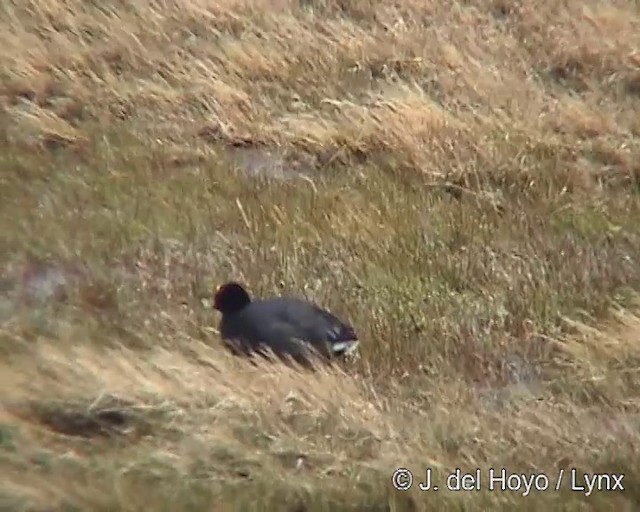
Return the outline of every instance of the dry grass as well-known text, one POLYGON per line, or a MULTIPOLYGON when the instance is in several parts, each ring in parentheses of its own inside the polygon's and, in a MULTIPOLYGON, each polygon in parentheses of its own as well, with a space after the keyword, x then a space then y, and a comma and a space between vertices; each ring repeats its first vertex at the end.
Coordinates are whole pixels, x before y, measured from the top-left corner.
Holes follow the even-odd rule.
POLYGON ((639 504, 640 322, 636 295, 640 290, 640 15, 636 1, 473 1, 274 0, 269 1, 5 1, 0 8, 0 380, 0 510, 165 510, 384 511, 533 509, 635 510, 639 504), (252 367, 222 351, 208 301, 214 285, 230 278, 246 281, 254 293, 303 293, 351 320, 362 337, 362 357, 353 364, 311 376, 278 366, 252 367), (506 467, 510 472, 547 473, 553 487, 558 470, 625 473, 625 492, 572 493, 567 480, 560 492, 488 492, 426 492, 393 490, 390 475, 400 466, 422 475, 428 465, 439 480, 455 469, 506 467))

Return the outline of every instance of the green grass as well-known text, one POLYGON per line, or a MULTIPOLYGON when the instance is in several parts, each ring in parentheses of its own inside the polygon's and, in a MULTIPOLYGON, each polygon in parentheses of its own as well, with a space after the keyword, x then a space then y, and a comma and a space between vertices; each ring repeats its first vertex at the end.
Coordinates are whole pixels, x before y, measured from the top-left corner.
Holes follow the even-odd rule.
POLYGON ((499 3, 331 2, 208 5, 184 0, 161 6, 151 2, 95 5, 36 0, 0 8, 0 99, 0 388, 0 508, 10 510, 420 511, 425 510, 635 510, 639 500, 639 361, 640 217, 637 71, 640 19, 633 3, 570 2, 561 8, 537 2, 507 9, 499 3), (311 376, 275 365, 250 366, 223 351, 210 301, 214 286, 229 279, 244 281, 254 295, 290 293, 311 298, 351 321, 362 339, 360 358, 341 367, 311 376), (441 485, 451 471, 496 468, 548 476, 553 487, 558 470, 624 474, 625 492, 598 492, 586 497, 564 485, 559 492, 468 492, 398 492, 390 484, 397 467, 408 467, 419 479, 430 466, 441 485))

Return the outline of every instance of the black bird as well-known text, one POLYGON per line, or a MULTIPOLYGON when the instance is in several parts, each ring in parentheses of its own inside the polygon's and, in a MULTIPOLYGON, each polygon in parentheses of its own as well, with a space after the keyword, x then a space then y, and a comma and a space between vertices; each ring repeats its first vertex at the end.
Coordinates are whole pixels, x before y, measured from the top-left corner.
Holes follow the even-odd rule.
POLYGON ((253 353, 265 356, 265 348, 270 350, 281 359, 291 358, 303 366, 312 368, 314 358, 328 361, 353 353, 360 344, 353 328, 330 313, 309 302, 291 297, 280 297, 252 300, 245 288, 236 282, 229 282, 218 287, 214 297, 214 309, 218 310, 222 315, 219 327, 221 337, 235 354, 251 356, 253 353))

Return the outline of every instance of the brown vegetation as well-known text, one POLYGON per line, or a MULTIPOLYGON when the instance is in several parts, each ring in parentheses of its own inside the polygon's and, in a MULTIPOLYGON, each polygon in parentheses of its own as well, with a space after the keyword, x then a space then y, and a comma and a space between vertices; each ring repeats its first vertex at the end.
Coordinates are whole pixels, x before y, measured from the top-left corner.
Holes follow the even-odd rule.
POLYGON ((150 1, 8 0, 0 6, 0 492, 1 510, 171 510, 384 511, 533 509, 635 510, 639 504, 640 321, 635 297, 640 288, 640 11, 632 0, 543 2, 393 0, 150 1), (231 278, 247 282, 253 294, 290 292, 310 297, 352 321, 362 338, 361 357, 350 365, 310 376, 279 365, 251 366, 222 350, 209 300, 214 286, 231 278), (394 469, 405 466, 421 476, 428 465, 439 479, 458 468, 548 474, 553 488, 559 469, 593 473, 624 473, 625 492, 571 492, 567 479, 559 492, 475 492, 398 492, 390 484, 394 469))

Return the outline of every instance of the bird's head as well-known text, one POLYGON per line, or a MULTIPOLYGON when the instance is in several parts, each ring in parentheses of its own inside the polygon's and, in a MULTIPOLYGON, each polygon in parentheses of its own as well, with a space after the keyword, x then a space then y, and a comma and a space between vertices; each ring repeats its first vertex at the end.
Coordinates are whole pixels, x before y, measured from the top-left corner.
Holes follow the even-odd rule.
POLYGON ((231 313, 236 312, 244 308, 252 301, 246 289, 241 284, 234 282, 228 282, 217 287, 214 296, 214 301, 213 308, 223 313, 231 313))

